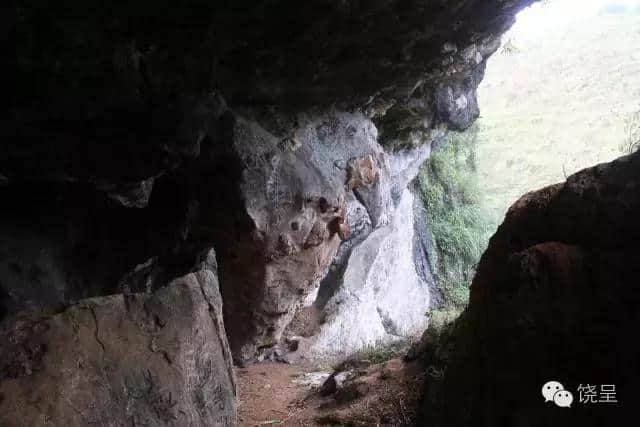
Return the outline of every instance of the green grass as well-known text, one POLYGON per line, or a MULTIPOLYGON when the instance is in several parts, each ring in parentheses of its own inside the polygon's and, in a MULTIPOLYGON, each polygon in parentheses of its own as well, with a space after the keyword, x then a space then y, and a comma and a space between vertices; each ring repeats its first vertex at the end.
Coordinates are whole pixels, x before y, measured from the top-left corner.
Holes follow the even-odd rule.
POLYGON ((359 367, 364 363, 369 364, 378 364, 388 361, 392 359, 404 357, 409 349, 413 344, 413 340, 407 339, 387 344, 375 346, 370 346, 362 348, 334 367, 334 371, 343 371, 359 367))
POLYGON ((470 283, 477 263, 488 242, 489 214, 484 208, 480 189, 478 185, 476 159, 477 127, 473 127, 464 133, 453 133, 443 145, 437 149, 423 166, 418 177, 419 187, 427 214, 431 236, 436 251, 429 254, 437 285, 444 298, 443 310, 461 310, 467 303, 470 283))
POLYGON ((619 147, 620 151, 626 154, 630 154, 639 150, 640 150, 640 108, 639 110, 629 115, 624 122, 624 128, 625 138, 619 147))
POLYGON ((507 209, 524 193, 565 180, 566 176, 598 163, 610 161, 630 151, 631 123, 639 123, 640 95, 640 14, 622 14, 600 13, 565 26, 542 31, 535 37, 522 31, 517 24, 502 39, 518 50, 506 49, 506 54, 494 54, 488 61, 485 77, 478 90, 481 117, 478 121, 477 165, 482 198, 494 221, 490 227, 495 230, 502 220, 507 209))
POLYGON ((445 144, 434 152, 419 174, 418 181, 428 217, 434 251, 429 254, 437 284, 444 296, 444 305, 430 313, 431 322, 453 318, 467 303, 470 283, 480 256, 510 206, 524 193, 565 180, 567 176, 587 167, 627 154, 640 148, 640 50, 640 14, 595 14, 575 20, 565 26, 553 27, 534 36, 524 32, 517 25, 504 36, 502 48, 489 59, 484 79, 478 91, 481 116, 471 129, 462 134, 453 134, 445 144))

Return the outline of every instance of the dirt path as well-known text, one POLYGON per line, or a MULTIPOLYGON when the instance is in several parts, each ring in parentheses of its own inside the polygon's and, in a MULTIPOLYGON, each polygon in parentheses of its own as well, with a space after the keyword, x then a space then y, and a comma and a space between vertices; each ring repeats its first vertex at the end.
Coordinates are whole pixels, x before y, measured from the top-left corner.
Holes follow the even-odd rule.
POLYGON ((421 392, 423 383, 422 368, 415 363, 407 364, 397 358, 387 362, 358 369, 351 370, 342 388, 321 397, 319 389, 330 373, 326 371, 319 371, 313 368, 272 362, 266 362, 237 369, 239 396, 238 421, 240 426, 305 426, 328 425, 361 426, 398 426, 411 425, 411 420, 421 392))
POLYGON ((236 373, 238 378, 240 403, 238 417, 239 425, 246 426, 281 425, 290 420, 300 409, 300 402, 310 393, 309 389, 295 380, 304 376, 305 370, 299 366, 273 362, 264 362, 237 369, 236 373))

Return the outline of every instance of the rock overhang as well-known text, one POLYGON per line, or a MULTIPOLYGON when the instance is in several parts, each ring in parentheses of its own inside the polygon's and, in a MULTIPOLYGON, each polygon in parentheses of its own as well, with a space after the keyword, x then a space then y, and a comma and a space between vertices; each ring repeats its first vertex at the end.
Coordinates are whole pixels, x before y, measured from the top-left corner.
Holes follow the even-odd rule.
MULTIPOLYGON (((255 345, 272 345, 278 338, 293 309, 326 272, 339 240, 348 236, 344 223, 349 162, 372 155, 370 185, 355 189, 355 197, 365 205, 374 227, 388 225, 396 203, 411 178, 385 172, 386 153, 411 153, 408 158, 424 158, 422 151, 449 129, 465 129, 478 115, 475 90, 483 75, 486 58, 499 47, 499 36, 514 22, 514 14, 532 1, 413 0, 359 1, 314 1, 154 2, 143 0, 128 4, 92 5, 75 1, 54 5, 44 2, 9 6, 7 41, 14 47, 7 59, 16 82, 7 92, 8 114, 0 127, 3 139, 0 172, 5 186, 24 192, 25 184, 55 183, 51 199, 68 188, 82 186, 81 197, 107 197, 97 206, 116 204, 122 221, 132 224, 132 214, 143 231, 117 237, 115 248, 129 246, 125 263, 98 254, 102 266, 117 276, 155 256, 160 266, 173 257, 186 266, 190 255, 214 243, 221 258, 221 283, 227 319, 234 318, 233 325, 256 322, 256 318, 229 315, 244 304, 232 295, 247 291, 263 309, 264 336, 255 345), (320 252, 304 261, 307 277, 297 277, 286 271, 299 254, 297 247, 320 252), (313 218, 295 215, 299 202, 309 205, 313 218), (230 267, 240 258, 248 263, 229 276, 230 267), (285 181, 289 208, 283 206, 280 183, 285 181), (338 210, 333 216, 326 214, 326 205, 338 210)), ((81 241, 89 248, 93 234, 64 238, 63 248, 81 241)), ((110 231, 98 238, 113 239, 116 220, 109 227, 90 225, 110 231)), ((106 215, 89 216, 88 223, 106 221, 106 215)), ((95 276, 82 275, 76 281, 95 282, 95 276)), ((243 340, 252 334, 242 327, 238 334, 243 340)), ((120 284, 111 283, 108 292, 120 289, 120 284)), ((164 281, 181 268, 172 267, 164 281)), ((88 296, 101 294, 94 288, 88 296)))

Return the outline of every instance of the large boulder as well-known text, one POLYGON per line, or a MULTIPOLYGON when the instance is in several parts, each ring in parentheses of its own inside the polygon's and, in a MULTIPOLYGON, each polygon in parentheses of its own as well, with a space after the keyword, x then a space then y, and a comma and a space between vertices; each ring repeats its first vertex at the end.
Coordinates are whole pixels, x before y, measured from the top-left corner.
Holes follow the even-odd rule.
POLYGON ((640 257, 636 248, 640 237, 640 152, 575 173, 564 183, 526 194, 511 207, 481 260, 472 287, 469 307, 457 321, 439 337, 430 330, 425 336, 423 355, 430 364, 424 413, 430 425, 455 426, 477 425, 481 426, 624 425, 630 419, 638 394, 637 383, 640 378, 640 346, 634 332, 640 323, 640 287, 640 257), (574 396, 570 409, 545 401, 541 388, 549 381, 557 381, 574 396), (594 386, 594 398, 587 397, 587 385, 594 386), (601 402, 608 397, 618 403, 601 402), (614 395, 603 393, 614 388, 614 395))
POLYGON ((172 281, 169 285, 151 294, 120 294, 84 300, 58 313, 22 314, 5 319, 0 327, 0 425, 9 427, 47 425, 83 426, 90 425, 114 426, 131 425, 166 426, 235 426, 236 410, 236 395, 234 375, 222 317, 222 302, 218 289, 215 255, 211 250, 195 271, 172 281))
POLYGON ((12 47, 5 60, 12 84, 5 92, 6 113, 0 123, 0 197, 3 201, 0 253, 0 317, 22 310, 56 309, 82 299, 127 291, 152 292, 184 274, 199 251, 215 245, 220 261, 220 278, 230 343, 235 360, 241 363, 275 346, 299 306, 312 298, 341 241, 351 236, 346 214, 354 209, 354 197, 366 209, 372 229, 389 226, 396 206, 408 183, 391 152, 424 150, 447 129, 465 129, 478 115, 475 89, 482 78, 487 58, 498 48, 500 35, 514 22, 515 13, 532 0, 451 1, 401 0, 360 2, 315 0, 308 2, 284 0, 155 2, 144 0, 107 6, 73 0, 63 4, 10 2, 3 16, 6 42, 12 47))

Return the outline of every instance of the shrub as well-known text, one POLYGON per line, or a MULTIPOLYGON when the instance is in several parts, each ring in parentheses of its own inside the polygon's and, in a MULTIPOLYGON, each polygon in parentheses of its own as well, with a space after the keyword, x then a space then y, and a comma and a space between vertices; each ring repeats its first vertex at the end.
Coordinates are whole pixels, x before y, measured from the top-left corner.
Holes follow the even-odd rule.
POLYGON ((511 56, 516 55, 520 53, 520 49, 515 45, 512 39, 510 39, 505 42, 500 51, 499 54, 511 56))
POLYGON ((630 154, 639 150, 640 150, 640 109, 624 119, 624 141, 619 147, 621 152, 625 154, 630 154))
POLYGON ((431 253, 429 261, 436 280, 436 284, 444 298, 444 310, 456 309, 461 310, 467 303, 470 284, 478 261, 488 242, 491 219, 482 202, 478 185, 475 155, 478 129, 475 125, 463 133, 451 133, 446 142, 436 149, 422 167, 418 177, 418 183, 426 211, 433 245, 436 249, 436 253, 431 253))
POLYGON ((361 349, 344 360, 334 367, 334 371, 343 371, 359 367, 363 364, 377 364, 389 361, 391 359, 404 357, 413 344, 416 339, 405 339, 385 344, 380 344, 373 346, 368 346, 361 349))

